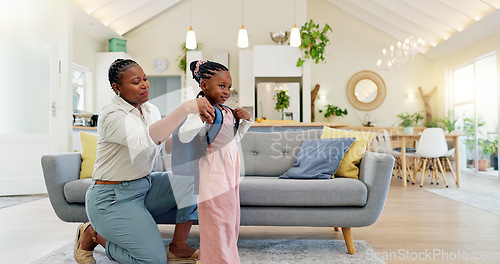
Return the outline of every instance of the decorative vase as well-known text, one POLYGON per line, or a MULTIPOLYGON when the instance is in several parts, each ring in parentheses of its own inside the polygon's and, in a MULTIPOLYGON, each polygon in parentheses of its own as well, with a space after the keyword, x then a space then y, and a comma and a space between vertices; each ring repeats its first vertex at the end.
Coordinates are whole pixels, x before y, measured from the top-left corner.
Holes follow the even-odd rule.
POLYGON ((73 103, 73 112, 78 112, 78 106, 80 98, 80 95, 75 91, 73 91, 73 97, 72 95, 73 103))
POLYGON ((337 120, 337 116, 331 115, 329 116, 328 117, 328 122, 331 123, 335 123, 337 120))
POLYGON ((284 110, 286 109, 280 109, 281 116, 281 120, 285 120, 285 115, 284 110))
POLYGON ((413 134, 414 130, 414 128, 412 127, 403 127, 402 129, 402 133, 405 134, 413 134))

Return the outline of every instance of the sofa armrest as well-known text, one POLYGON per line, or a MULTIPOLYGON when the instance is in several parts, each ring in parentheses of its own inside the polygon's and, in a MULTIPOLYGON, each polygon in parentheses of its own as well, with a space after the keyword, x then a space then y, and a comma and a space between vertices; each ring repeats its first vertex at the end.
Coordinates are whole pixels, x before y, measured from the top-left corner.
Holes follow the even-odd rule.
POLYGON ((363 211, 367 220, 372 224, 377 220, 381 213, 385 203, 389 188, 394 164, 394 156, 382 153, 366 152, 361 159, 359 179, 367 185, 368 193, 367 202, 363 211))
POLYGON ((79 178, 81 163, 81 154, 78 152, 67 152, 69 153, 50 154, 42 156, 41 163, 49 198, 55 212, 60 219, 67 222, 82 222, 86 220, 86 214, 82 215, 80 211, 83 205, 77 204, 71 204, 66 201, 64 194, 64 185, 68 182, 80 179, 79 178))

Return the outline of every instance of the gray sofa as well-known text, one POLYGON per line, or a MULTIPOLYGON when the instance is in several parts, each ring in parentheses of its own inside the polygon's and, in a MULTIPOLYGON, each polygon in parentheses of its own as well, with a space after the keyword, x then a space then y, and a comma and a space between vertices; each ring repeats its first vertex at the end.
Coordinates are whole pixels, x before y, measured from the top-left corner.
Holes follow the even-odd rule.
MULTIPOLYGON (((248 132, 241 142, 241 152, 244 163, 244 176, 240 184, 241 225, 262 226, 301 226, 324 227, 341 227, 349 254, 355 254, 351 227, 362 227, 372 225, 381 214, 389 188, 394 159, 391 155, 369 152, 365 153, 359 165, 360 170, 359 179, 341 178, 314 180, 282 179, 277 178, 291 167, 300 148, 303 139, 320 138, 321 130, 310 130, 306 131, 291 131, 267 133, 263 132, 248 132)), ((84 207, 84 199, 86 190, 91 183, 90 179, 78 180, 81 158, 80 153, 68 153, 44 155, 41 160, 50 201, 58 217, 65 222, 88 222, 84 207)), ((175 209, 155 219, 158 224, 173 224, 175 219, 175 209)))

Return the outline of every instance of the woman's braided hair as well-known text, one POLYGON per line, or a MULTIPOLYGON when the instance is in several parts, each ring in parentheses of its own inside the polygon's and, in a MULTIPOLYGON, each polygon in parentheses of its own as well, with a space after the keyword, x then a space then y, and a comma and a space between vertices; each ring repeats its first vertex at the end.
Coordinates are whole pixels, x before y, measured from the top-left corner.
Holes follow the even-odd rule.
POLYGON ((201 79, 210 79, 216 72, 223 71, 228 71, 227 67, 219 63, 210 61, 192 61, 190 64, 190 69, 192 73, 193 79, 195 79, 200 85, 201 79))
POLYGON ((111 87, 114 83, 120 84, 121 82, 122 73, 127 70, 134 66, 139 66, 139 64, 133 60, 129 59, 116 59, 111 65, 109 68, 108 73, 108 79, 110 83, 111 87))

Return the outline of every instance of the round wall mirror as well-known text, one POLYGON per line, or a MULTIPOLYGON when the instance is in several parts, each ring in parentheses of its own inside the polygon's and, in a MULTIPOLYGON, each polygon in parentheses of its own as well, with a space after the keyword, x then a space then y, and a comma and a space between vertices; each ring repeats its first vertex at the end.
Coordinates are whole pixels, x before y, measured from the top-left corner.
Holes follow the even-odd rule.
POLYGON ((358 109, 362 110, 367 111, 375 109, 381 105, 385 98, 386 93, 386 89, 385 84, 383 80, 379 75, 374 72, 370 71, 360 71, 352 76, 347 85, 347 95, 348 99, 353 106, 358 109))

